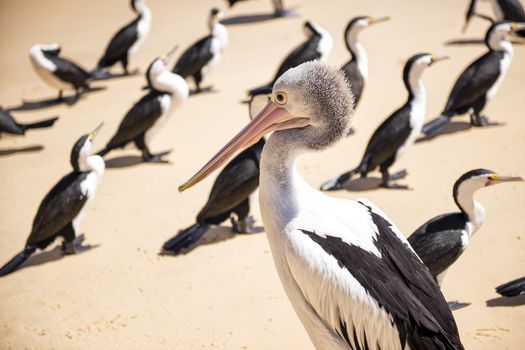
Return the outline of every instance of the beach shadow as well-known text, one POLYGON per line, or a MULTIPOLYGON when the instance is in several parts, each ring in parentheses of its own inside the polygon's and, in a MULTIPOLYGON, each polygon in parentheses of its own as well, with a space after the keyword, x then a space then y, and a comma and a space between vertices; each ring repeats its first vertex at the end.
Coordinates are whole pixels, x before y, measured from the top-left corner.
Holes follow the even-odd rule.
POLYGON ((204 87, 199 91, 198 91, 195 89, 190 90, 189 95, 190 96, 196 96, 204 94, 216 93, 220 92, 217 90, 212 86, 207 86, 209 87, 204 87))
POLYGON ((198 247, 213 244, 224 241, 232 239, 238 236, 247 236, 264 232, 264 228, 260 226, 255 226, 254 228, 255 232, 251 233, 236 233, 232 231, 231 227, 225 226, 213 226, 203 235, 201 239, 183 251, 179 254, 173 254, 168 251, 161 250, 159 255, 164 256, 174 256, 182 254, 186 255, 198 247))
MULTIPOLYGON (((32 256, 23 264, 16 271, 33 266, 36 266, 60 260, 64 258, 69 255, 64 254, 63 250, 61 245, 59 244, 51 250, 41 252, 32 256)), ((99 247, 101 245, 97 244, 98 245, 82 245, 82 251, 78 253, 72 255, 78 255, 99 247)))
POLYGON ((266 21, 279 18, 272 13, 262 13, 258 14, 254 14, 234 16, 221 20, 221 23, 225 25, 239 25, 244 24, 257 23, 266 21))
POLYGON ((35 145, 33 146, 28 146, 20 148, 2 149, 0 149, 0 156, 7 156, 19 153, 26 153, 37 152, 42 150, 45 148, 41 145, 35 145))
POLYGON ((78 96, 76 95, 64 97, 62 99, 52 98, 47 98, 40 100, 28 101, 22 100, 21 104, 17 106, 7 108, 8 111, 27 111, 40 109, 64 104, 68 106, 72 106, 82 99, 83 99, 84 95, 94 92, 100 91, 106 89, 106 87, 93 87, 83 92, 78 96))
POLYGON ((143 161, 142 157, 138 156, 122 156, 120 157, 116 157, 105 161, 106 167, 106 168, 110 169, 123 168, 135 166, 139 164, 143 163, 143 161))
POLYGON ((469 129, 472 127, 470 123, 466 122, 461 122, 451 121, 444 126, 437 132, 433 134, 418 138, 415 142, 417 143, 429 141, 435 139, 436 137, 448 134, 451 134, 464 131, 469 129))
POLYGON ((514 297, 500 297, 488 300, 486 302, 487 307, 513 307, 518 306, 525 305, 525 294, 524 294, 514 297))
POLYGON ((136 76, 141 74, 140 70, 137 68, 127 74, 124 72, 116 73, 112 73, 108 71, 98 72, 100 73, 94 73, 94 71, 91 73, 94 81, 100 81, 116 79, 136 76))
POLYGON ((444 43, 445 46, 456 46, 475 45, 484 45, 485 43, 484 39, 480 38, 479 39, 471 38, 466 38, 464 39, 453 39, 449 40, 444 43))
MULTIPOLYGON (((382 183, 382 178, 377 177, 373 177, 367 176, 369 177, 361 178, 361 177, 350 180, 345 183, 341 189, 352 192, 359 192, 380 189, 382 189, 381 185, 382 183)), ((393 181, 393 183, 398 183, 401 185, 405 185, 402 179, 393 181)), ((390 189, 393 190, 411 190, 410 186, 408 189, 390 189)))

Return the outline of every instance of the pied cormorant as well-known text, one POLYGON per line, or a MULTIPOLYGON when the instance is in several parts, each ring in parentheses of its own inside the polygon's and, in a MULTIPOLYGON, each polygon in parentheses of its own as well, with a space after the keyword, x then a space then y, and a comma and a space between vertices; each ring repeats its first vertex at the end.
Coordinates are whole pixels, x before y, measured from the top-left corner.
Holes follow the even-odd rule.
MULTIPOLYGON (((519 0, 490 0, 494 14, 496 18, 496 21, 502 21, 525 22, 525 11, 519 0)), ((462 31, 465 32, 472 17, 476 16, 493 21, 490 17, 477 13, 477 4, 478 0, 471 0, 467 9, 465 16, 465 22, 462 31)), ((516 31, 517 36, 525 37, 525 29, 516 31)))
MULTIPOLYGON (((35 216, 31 232, 22 251, 14 257, 0 269, 0 277, 11 273, 30 257, 38 249, 44 249, 48 246, 58 237, 63 237, 63 251, 67 254, 72 254, 89 248, 80 246, 75 241, 79 226, 92 202, 105 170, 105 163, 100 156, 91 154, 91 149, 95 137, 102 124, 92 132, 81 137, 74 145, 71 152, 70 161, 73 168, 72 172, 62 178, 48 193, 42 201, 35 216)), ((84 238, 78 237, 79 241, 84 238)))
POLYGON ((91 75, 75 63, 67 59, 58 56, 61 50, 60 45, 56 44, 45 45, 43 44, 35 44, 30 50, 30 59, 34 69, 42 80, 51 87, 57 89, 59 93, 57 100, 63 100, 62 96, 63 90, 73 88, 76 92, 77 99, 82 91, 89 89, 89 83, 91 75))
POLYGON ((15 120, 8 110, 6 110, 0 106, 0 137, 2 133, 17 135, 24 135, 27 130, 31 129, 51 127, 55 122, 59 117, 52 117, 38 122, 28 123, 20 123, 15 120))
POLYGON ((403 80, 408 93, 408 98, 404 105, 388 117, 374 132, 369 141, 365 152, 360 163, 356 168, 341 175, 325 183, 320 188, 324 191, 341 189, 345 183, 358 173, 362 177, 367 177, 368 173, 379 167, 382 177, 381 186, 387 188, 399 188, 406 189, 407 186, 394 183, 392 181, 406 176, 406 170, 390 175, 388 170, 393 164, 414 142, 421 130, 425 116, 426 104, 426 92, 422 80, 422 72, 429 66, 448 57, 443 56, 439 57, 428 54, 417 54, 410 58, 405 65, 403 73, 403 80))
POLYGON ((123 148, 129 143, 133 142, 142 153, 142 157, 145 162, 151 162, 164 163, 168 161, 162 159, 162 156, 170 152, 163 152, 159 154, 152 154, 149 149, 148 145, 149 141, 156 131, 158 131, 167 120, 174 110, 182 104, 187 98, 189 94, 189 90, 187 84, 183 78, 178 75, 171 72, 167 69, 168 58, 164 55, 155 59, 150 65, 146 73, 148 82, 149 92, 138 101, 126 114, 120 124, 117 131, 108 143, 105 148, 97 154, 104 156, 112 150, 118 148, 123 148))
POLYGON ((202 80, 212 67, 216 65, 221 60, 221 55, 228 45, 228 34, 224 25, 220 23, 222 16, 222 11, 214 7, 210 12, 208 22, 210 34, 191 45, 180 57, 176 63, 172 71, 186 79, 191 76, 193 78, 196 88, 196 94, 202 91, 200 84, 202 80))
POLYGON ((498 125, 498 122, 491 122, 481 114, 488 100, 495 96, 510 66, 514 53, 512 45, 508 38, 509 34, 521 28, 525 28, 525 23, 503 22, 497 22, 490 27, 486 34, 485 41, 489 51, 472 63, 464 70, 456 81, 449 96, 445 107, 440 116, 424 125, 423 133, 428 136, 436 135, 440 129, 446 125, 452 117, 471 112, 470 121, 473 126, 483 126, 498 125))

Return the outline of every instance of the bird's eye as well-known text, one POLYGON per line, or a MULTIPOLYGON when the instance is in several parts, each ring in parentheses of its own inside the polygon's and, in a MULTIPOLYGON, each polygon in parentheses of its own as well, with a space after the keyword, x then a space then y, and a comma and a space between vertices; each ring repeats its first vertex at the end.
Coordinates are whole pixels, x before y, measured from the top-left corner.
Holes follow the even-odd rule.
POLYGON ((497 179, 496 175, 491 175, 487 178, 492 181, 493 181, 497 179))
POLYGON ((274 94, 274 99, 277 104, 283 105, 287 103, 287 98, 288 100, 286 93, 282 92, 278 92, 274 94))

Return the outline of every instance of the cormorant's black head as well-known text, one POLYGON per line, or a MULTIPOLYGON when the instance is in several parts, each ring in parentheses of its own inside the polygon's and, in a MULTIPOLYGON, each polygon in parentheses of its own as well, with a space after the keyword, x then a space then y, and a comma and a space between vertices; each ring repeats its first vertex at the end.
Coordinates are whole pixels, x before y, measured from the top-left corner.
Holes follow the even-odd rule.
POLYGON ((57 57, 61 51, 61 46, 57 44, 50 44, 48 45, 40 45, 40 49, 44 55, 53 57, 57 57))
POLYGON ((344 37, 346 46, 349 51, 353 54, 352 44, 357 40, 357 34, 363 29, 372 25, 386 21, 390 19, 388 16, 384 17, 378 17, 376 18, 368 16, 357 16, 350 20, 345 30, 344 37))
POLYGON ((462 175, 455 183, 453 187, 453 196, 457 205, 461 208, 458 198, 462 194, 472 195, 477 190, 481 188, 486 187, 505 182, 523 181, 523 178, 519 177, 503 176, 499 175, 491 170, 479 168, 469 171, 462 175))
POLYGON ((97 128, 88 134, 82 135, 75 143, 71 151, 70 158, 70 162, 75 172, 79 172, 83 171, 80 165, 80 159, 89 157, 91 154, 91 150, 94 139, 100 129, 104 125, 101 123, 97 128))
POLYGON ((432 65, 436 62, 443 60, 448 59, 448 56, 437 56, 432 54, 426 53, 420 53, 413 56, 409 59, 405 65, 403 72, 403 80, 406 86, 410 93, 412 93, 411 88, 412 84, 411 83, 411 79, 418 79, 421 75, 424 69, 432 65))
POLYGON ((488 48, 492 50, 504 50, 504 47, 501 43, 507 41, 509 36, 517 31, 525 29, 525 23, 521 23, 508 21, 498 21, 491 25, 486 34, 485 38, 485 42, 488 48))
POLYGON ((212 8, 210 11, 210 16, 209 14, 210 22, 214 22, 219 21, 223 18, 223 14, 221 10, 218 8, 212 8))

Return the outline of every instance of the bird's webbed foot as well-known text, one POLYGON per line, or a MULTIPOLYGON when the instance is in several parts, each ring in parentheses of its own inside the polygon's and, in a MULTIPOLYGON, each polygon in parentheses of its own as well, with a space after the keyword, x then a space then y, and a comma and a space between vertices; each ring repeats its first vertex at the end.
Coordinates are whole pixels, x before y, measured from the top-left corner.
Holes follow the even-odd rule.
POLYGON ((411 188, 407 185, 405 185, 394 183, 389 180, 387 181, 383 181, 380 185, 380 187, 390 189, 403 189, 407 190, 411 188))
POLYGON ((252 216, 248 216, 243 219, 239 220, 235 220, 233 217, 231 218, 232 230, 236 233, 253 233, 258 232, 254 226, 255 221, 252 216))
POLYGON ((389 180, 397 180, 402 179, 406 177, 408 173, 406 169, 403 169, 393 174, 389 175, 389 180))
POLYGON ((162 152, 155 154, 153 154, 148 152, 144 152, 142 157, 144 161, 144 162, 151 163, 167 164, 171 162, 170 161, 162 158, 166 155, 172 152, 169 150, 167 151, 162 152))
POLYGON ((485 116, 478 115, 472 114, 470 118, 471 120, 471 124, 472 126, 481 127, 493 126, 504 125, 504 123, 488 121, 490 120, 485 116))
POLYGON ((64 254, 69 255, 81 253, 95 247, 96 246, 90 245, 83 245, 83 243, 85 239, 85 236, 86 235, 82 234, 70 241, 64 241, 62 244, 62 249, 64 253, 64 254))

